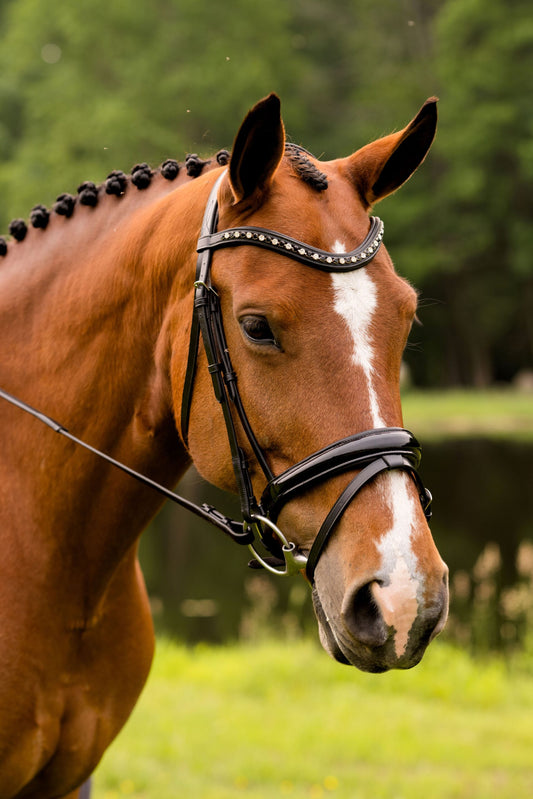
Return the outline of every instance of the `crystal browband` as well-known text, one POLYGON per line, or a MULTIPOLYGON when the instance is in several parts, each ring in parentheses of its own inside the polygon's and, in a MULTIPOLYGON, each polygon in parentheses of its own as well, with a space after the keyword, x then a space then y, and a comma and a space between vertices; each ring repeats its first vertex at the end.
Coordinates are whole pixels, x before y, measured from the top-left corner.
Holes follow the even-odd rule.
POLYGON ((351 271, 366 265, 376 254, 383 238, 384 229, 383 222, 377 217, 370 217, 371 225, 370 230, 364 241, 353 251, 346 253, 333 253, 318 249, 286 235, 270 230, 258 227, 247 226, 236 228, 231 228, 212 234, 201 236, 198 241, 197 252, 244 244, 253 245, 280 252, 307 265, 326 271, 351 271))

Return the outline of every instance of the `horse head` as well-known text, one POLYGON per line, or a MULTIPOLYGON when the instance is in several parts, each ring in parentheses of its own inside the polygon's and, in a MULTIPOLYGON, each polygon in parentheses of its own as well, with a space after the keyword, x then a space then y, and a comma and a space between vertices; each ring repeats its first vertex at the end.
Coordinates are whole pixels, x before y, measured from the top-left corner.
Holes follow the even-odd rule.
MULTIPOLYGON (((220 304, 224 333, 246 415, 270 474, 282 475, 312 454, 363 432, 402 427, 399 381, 402 355, 416 311, 417 292, 396 273, 384 245, 364 268, 314 269, 273 247, 222 247, 213 253, 212 284, 220 304)), ((419 487, 407 470, 394 469, 381 471, 363 485, 336 520, 313 573, 313 597, 322 645, 337 660, 372 672, 411 667, 419 661, 427 645, 444 626, 447 612, 447 569, 435 547, 419 497, 419 487)), ((423 161, 433 139, 436 125, 436 100, 428 100, 407 128, 371 143, 345 158, 321 163, 301 148, 286 144, 278 97, 271 95, 251 109, 237 133, 229 167, 218 188, 218 230, 272 230, 308 246, 310 252, 335 253, 338 265, 368 237, 370 207, 402 185, 423 161)), ((191 403, 187 447, 201 475, 221 488, 235 492, 235 480, 222 414, 211 389, 210 377, 201 352, 191 403)), ((275 520, 302 554, 309 553, 325 518, 360 471, 354 466, 310 483, 281 506, 275 520)), ((265 474, 237 418, 237 439, 246 456, 253 490, 259 497, 265 489, 265 474)), ((179 416, 184 382, 183 354, 173 357, 172 390, 175 413, 179 416)), ((212 174, 201 179, 212 185, 212 174)))

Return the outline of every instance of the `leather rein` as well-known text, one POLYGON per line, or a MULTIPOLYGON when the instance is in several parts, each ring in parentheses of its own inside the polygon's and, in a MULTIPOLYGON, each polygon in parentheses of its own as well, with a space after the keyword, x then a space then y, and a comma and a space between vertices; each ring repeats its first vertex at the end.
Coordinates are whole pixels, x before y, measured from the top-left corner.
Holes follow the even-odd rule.
POLYGON ((346 272, 366 266, 378 252, 383 236, 383 223, 376 217, 371 218, 370 231, 361 245, 350 253, 328 253, 272 230, 247 226, 217 232, 218 214, 218 190, 225 172, 216 181, 207 202, 197 248, 198 254, 190 342, 181 413, 181 433, 186 444, 200 340, 204 347, 216 397, 222 408, 240 501, 242 521, 233 520, 207 503, 199 506, 74 436, 64 426, 2 389, 0 397, 38 419, 52 429, 221 530, 237 543, 247 545, 255 557, 250 565, 265 568, 276 575, 291 575, 302 571, 313 584, 316 565, 340 517, 358 492, 379 474, 392 469, 400 469, 410 474, 414 481, 427 520, 431 517, 431 494, 424 486, 418 472, 421 455, 420 445, 412 433, 402 428, 378 428, 341 439, 312 454, 277 476, 273 475, 246 416, 227 346, 218 294, 211 283, 212 251, 229 246, 250 245, 272 250, 319 270, 331 272, 346 272), (308 555, 304 554, 276 524, 282 507, 295 496, 335 475, 351 470, 360 470, 343 491, 323 522, 308 555), (267 480, 267 485, 259 501, 254 495, 245 452, 240 446, 233 416, 235 411, 255 457, 267 480), (260 541, 270 555, 264 558, 255 548, 260 541))

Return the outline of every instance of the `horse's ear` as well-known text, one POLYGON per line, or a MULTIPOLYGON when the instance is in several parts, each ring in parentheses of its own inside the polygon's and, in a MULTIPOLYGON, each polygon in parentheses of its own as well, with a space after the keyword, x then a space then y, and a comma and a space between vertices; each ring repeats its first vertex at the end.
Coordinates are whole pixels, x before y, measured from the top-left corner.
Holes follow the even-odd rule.
POLYGON ((229 173, 231 187, 236 203, 255 196, 258 200, 268 188, 284 153, 285 137, 283 124, 280 111, 280 101, 276 94, 272 94, 257 103, 249 112, 243 122, 235 138, 230 162, 229 173))
POLYGON ((403 130, 380 139, 365 146, 352 155, 348 160, 350 175, 367 206, 379 201, 400 187, 414 172, 423 161, 434 139, 437 121, 437 98, 433 97, 427 100, 413 120, 403 130))

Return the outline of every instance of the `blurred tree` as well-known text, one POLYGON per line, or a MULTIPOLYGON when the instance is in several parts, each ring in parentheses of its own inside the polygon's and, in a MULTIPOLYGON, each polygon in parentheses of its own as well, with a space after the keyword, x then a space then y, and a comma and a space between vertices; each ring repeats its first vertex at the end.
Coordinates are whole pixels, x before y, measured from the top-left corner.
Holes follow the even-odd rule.
POLYGON ((74 189, 84 179, 100 181, 114 168, 128 169, 140 159, 157 165, 168 156, 182 158, 190 150, 206 154, 230 145, 243 113, 260 97, 275 89, 281 95, 288 136, 326 159, 346 155, 369 140, 404 126, 429 95, 441 96, 439 135, 427 162, 399 194, 378 207, 386 222, 387 242, 398 269, 422 290, 420 315, 425 326, 412 335, 417 347, 406 354, 417 384, 483 384, 508 378, 533 361, 533 296, 531 208, 533 173, 533 20, 529 0, 354 0, 272 0, 264 6, 249 0, 234 0, 230 9, 211 0, 87 1, 49 5, 37 0, 0 0, 0 220, 4 229, 12 216, 26 216, 36 201, 51 204, 60 192, 74 189))
POLYGON ((292 0, 293 9, 294 43, 304 58, 306 68, 298 86, 300 102, 312 112, 305 131, 307 146, 328 158, 346 155, 367 142, 402 126, 427 97, 435 94, 436 86, 431 27, 435 11, 445 0, 436 0, 423 4, 418 0, 383 0, 378 4, 365 0, 331 0, 327 3, 317 0, 292 0))
POLYGON ((456 382, 479 385, 512 378, 521 366, 533 367, 533 230, 531 225, 533 186, 533 17, 529 1, 522 0, 447 0, 437 17, 435 27, 436 57, 443 111, 434 166, 439 173, 436 191, 428 197, 427 207, 417 222, 428 242, 433 238, 433 256, 429 256, 427 273, 421 275, 423 291, 439 297, 446 305, 437 308, 439 320, 427 342, 433 354, 446 345, 446 355, 442 365, 434 358, 432 378, 438 382, 456 382))
MULTIPOLYGON (((126 1, 86 0, 49 6, 37 0, 18 0, 7 8, 0 58, 0 132, 2 215, 5 226, 8 206, 10 215, 25 215, 35 201, 51 202, 55 196, 85 179, 100 180, 113 168, 129 169, 140 158, 157 164, 167 157, 182 157, 190 150, 210 151, 231 144, 244 109, 274 88, 290 99, 289 84, 295 80, 300 64, 292 52, 286 5, 278 0, 260 8, 250 0, 234 0, 230 15, 224 6, 204 0, 156 0, 132 4, 126 1), (287 59, 291 61, 290 71, 285 70, 287 59)), ((286 102, 288 120, 297 113, 297 106, 286 102)))

